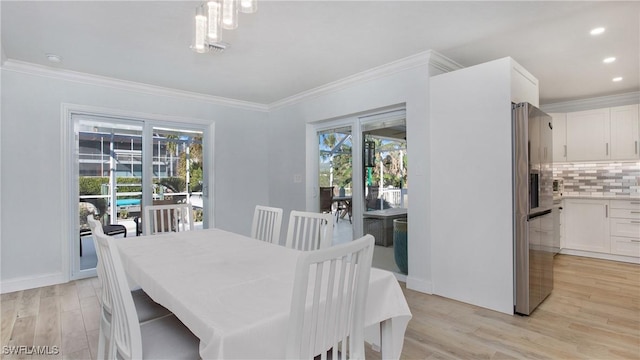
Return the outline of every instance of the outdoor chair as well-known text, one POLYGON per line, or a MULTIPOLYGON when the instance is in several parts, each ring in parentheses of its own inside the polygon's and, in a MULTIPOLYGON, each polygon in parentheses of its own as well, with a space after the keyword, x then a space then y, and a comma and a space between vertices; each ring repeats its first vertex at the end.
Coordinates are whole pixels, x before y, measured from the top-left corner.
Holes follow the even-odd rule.
POLYGON ((286 359, 365 359, 364 326, 364 319, 374 243, 374 238, 369 234, 357 240, 328 248, 303 253, 297 260, 292 298, 286 349, 286 359))
POLYGON ((332 213, 333 198, 333 194, 334 190, 333 187, 320 187, 320 212, 325 213, 332 213))
MULTIPOLYGON (((122 234, 125 238, 127 235, 127 230, 124 225, 116 224, 102 225, 98 222, 101 227, 104 234, 110 236, 118 235, 122 234)), ((82 237, 88 236, 92 234, 92 230, 85 228, 81 228, 79 232, 80 244, 80 256, 83 256, 83 252, 82 237)), ((93 218, 93 215, 89 215, 89 216, 93 218)))

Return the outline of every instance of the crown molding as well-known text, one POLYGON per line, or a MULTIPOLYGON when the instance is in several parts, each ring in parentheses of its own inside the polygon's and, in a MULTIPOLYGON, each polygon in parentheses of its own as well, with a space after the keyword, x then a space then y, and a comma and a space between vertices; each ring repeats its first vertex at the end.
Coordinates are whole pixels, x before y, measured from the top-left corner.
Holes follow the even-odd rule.
POLYGON ((542 110, 549 113, 564 112, 571 112, 609 107, 636 104, 640 103, 640 92, 632 92, 621 94, 613 95, 569 101, 547 104, 541 106, 542 110))
POLYGON ((417 54, 382 65, 341 79, 297 94, 274 102, 268 105, 270 111, 275 110, 307 100, 345 89, 356 84, 377 79, 395 74, 399 72, 426 65, 432 66, 441 71, 448 72, 462 68, 461 65, 432 50, 428 50, 417 54))
POLYGON ((157 86, 107 77, 86 73, 53 68, 12 59, 8 59, 2 63, 1 69, 7 71, 51 78, 85 84, 110 88, 114 88, 119 90, 135 92, 151 95, 178 98, 205 102, 213 104, 232 107, 240 109, 267 112, 269 109, 267 105, 192 92, 157 86))
POLYGON ((458 70, 464 68, 464 66, 445 56, 433 50, 429 50, 430 57, 429 58, 429 65, 438 70, 444 73, 453 71, 458 70))

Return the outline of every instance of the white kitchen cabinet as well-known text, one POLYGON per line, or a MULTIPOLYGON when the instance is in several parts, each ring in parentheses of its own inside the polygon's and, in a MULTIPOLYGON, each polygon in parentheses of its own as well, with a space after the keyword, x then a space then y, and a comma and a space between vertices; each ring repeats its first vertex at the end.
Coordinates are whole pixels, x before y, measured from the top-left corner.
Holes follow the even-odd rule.
POLYGON ((637 104, 610 108, 610 131, 611 159, 614 160, 639 159, 640 148, 640 140, 639 106, 637 104))
POLYGON ((609 202, 604 200, 576 199, 564 199, 564 229, 566 236, 564 246, 569 249, 603 253, 610 253, 610 241, 609 220, 608 216, 609 208, 609 202))
POLYGON ((567 161, 580 161, 605 160, 610 158, 610 108, 599 109, 566 113, 566 129, 567 161))
POLYGON ((552 113, 548 114, 552 117, 553 131, 552 130, 553 137, 553 162, 563 162, 567 161, 567 147, 566 142, 567 136, 566 113, 552 113))
POLYGON ((611 208, 610 219, 611 248, 611 254, 640 257, 640 200, 613 200, 610 203, 611 208))

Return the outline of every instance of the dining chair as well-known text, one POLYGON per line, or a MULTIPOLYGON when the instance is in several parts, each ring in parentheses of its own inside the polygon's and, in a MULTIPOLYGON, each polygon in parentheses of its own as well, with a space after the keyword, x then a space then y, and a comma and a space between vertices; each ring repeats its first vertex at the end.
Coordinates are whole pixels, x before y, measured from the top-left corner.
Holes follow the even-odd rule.
MULTIPOLYGON (((96 253, 98 258, 98 262, 96 268, 101 285, 101 296, 100 300, 101 306, 101 316, 99 337, 97 355, 97 359, 101 360, 107 358, 106 350, 110 349, 111 331, 111 325, 113 316, 112 311, 112 304, 110 288, 107 283, 102 257, 102 253, 96 241, 96 253)), ((142 323, 173 314, 169 310, 152 300, 142 289, 136 289, 131 292, 139 322, 142 323)), ((87 218, 87 222, 93 235, 98 234, 104 235, 103 228, 98 220, 97 220, 91 214, 87 218)))
POLYGON ((305 212, 293 210, 290 214, 285 247, 306 251, 320 249, 332 246, 333 232, 333 214, 305 212))
POLYGON ((163 317, 140 324, 137 312, 120 256, 119 251, 112 238, 96 232, 95 239, 100 250, 106 279, 111 295, 113 315, 111 330, 112 341, 109 342, 108 359, 121 359, 125 360, 140 359, 199 359, 199 339, 173 315, 163 317))
POLYGON ((320 250, 304 252, 298 258, 295 273, 287 340, 286 359, 364 359, 364 319, 374 243, 374 239, 370 234, 359 239, 343 244, 320 250))
POLYGON ((279 244, 283 211, 281 208, 277 208, 258 205, 255 208, 253 220, 252 224, 251 237, 260 240, 266 241, 272 243, 279 244))
POLYGON ((192 206, 188 203, 182 203, 178 204, 158 205, 151 205, 144 207, 144 214, 143 219, 145 235, 149 235, 168 232, 178 232, 192 230, 194 224, 192 206))

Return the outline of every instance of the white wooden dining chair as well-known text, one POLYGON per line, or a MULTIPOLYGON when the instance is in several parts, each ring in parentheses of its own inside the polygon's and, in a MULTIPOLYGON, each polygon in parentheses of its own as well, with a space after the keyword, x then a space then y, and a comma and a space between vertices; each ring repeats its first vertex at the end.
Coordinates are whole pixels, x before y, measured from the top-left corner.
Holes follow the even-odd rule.
POLYGON ((194 224, 192 206, 188 203, 183 203, 179 204, 151 205, 144 207, 144 212, 143 221, 145 230, 144 235, 149 235, 168 232, 178 232, 192 230, 194 224))
POLYGON ((318 213, 295 211, 290 212, 286 242, 286 247, 292 248, 305 251, 321 249, 322 248, 331 247, 333 238, 333 218, 332 214, 322 214, 318 213))
POLYGON ((319 360, 332 359, 364 359, 364 319, 374 243, 374 238, 369 234, 358 240, 324 249, 302 253, 297 260, 290 314, 286 350, 286 359, 313 359, 319 356, 319 360))
POLYGON ((280 240, 280 236, 283 210, 281 208, 277 208, 258 205, 255 208, 252 224, 251 236, 252 238, 272 243, 279 244, 280 240))
POLYGON ((136 310, 117 246, 114 243, 115 239, 96 232, 94 237, 101 252, 106 282, 111 293, 113 316, 112 321, 110 346, 108 359, 121 359, 125 360, 140 359, 199 359, 199 339, 174 316, 167 316, 143 323, 139 322, 136 310))
MULTIPOLYGON (((102 360, 108 357, 107 350, 111 348, 110 343, 112 338, 111 333, 111 325, 113 316, 112 311, 112 304, 110 287, 107 284, 104 269, 101 250, 95 241, 96 254, 98 258, 98 262, 96 268, 98 277, 102 284, 100 301, 101 305, 101 310, 99 336, 97 355, 97 359, 102 360)), ((169 310, 154 301, 141 289, 136 289, 131 292, 139 322, 142 323, 166 316, 173 314, 169 310)), ((93 215, 88 215, 87 220, 91 230, 92 235, 99 234, 104 235, 100 222, 93 217, 93 215)))

